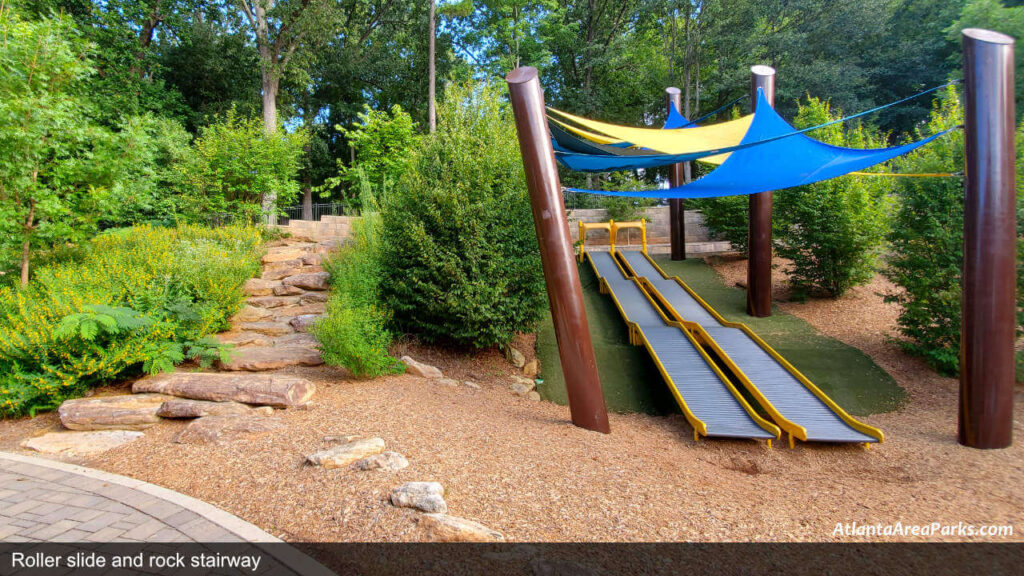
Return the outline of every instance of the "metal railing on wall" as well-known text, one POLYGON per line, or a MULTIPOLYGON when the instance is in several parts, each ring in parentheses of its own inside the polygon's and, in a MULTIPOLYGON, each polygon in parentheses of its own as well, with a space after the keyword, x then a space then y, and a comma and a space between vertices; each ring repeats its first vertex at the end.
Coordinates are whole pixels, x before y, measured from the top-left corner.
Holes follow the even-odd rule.
POLYGON ((303 220, 320 221, 323 216, 359 216, 359 210, 345 203, 313 203, 311 218, 307 218, 303 217, 303 206, 299 205, 283 208, 279 217, 279 224, 287 225, 290 220, 303 220))

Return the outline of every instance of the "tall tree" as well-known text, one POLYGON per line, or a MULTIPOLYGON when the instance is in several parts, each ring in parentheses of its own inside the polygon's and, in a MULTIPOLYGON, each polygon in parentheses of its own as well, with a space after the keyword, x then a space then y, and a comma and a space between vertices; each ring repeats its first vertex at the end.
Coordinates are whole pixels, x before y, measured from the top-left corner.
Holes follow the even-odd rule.
POLYGON ((436 33, 435 28, 436 24, 435 20, 436 4, 435 0, 430 0, 429 23, 429 63, 428 80, 429 84, 428 103, 428 114, 429 132, 433 134, 436 130, 436 33))

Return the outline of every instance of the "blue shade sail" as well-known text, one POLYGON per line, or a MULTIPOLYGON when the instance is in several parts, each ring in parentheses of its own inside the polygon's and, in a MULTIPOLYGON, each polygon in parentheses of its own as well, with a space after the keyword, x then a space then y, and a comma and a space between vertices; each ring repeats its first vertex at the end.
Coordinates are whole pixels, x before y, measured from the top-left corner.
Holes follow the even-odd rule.
MULTIPOLYGON (((740 144, 719 167, 700 179, 675 188, 643 191, 608 191, 568 188, 572 191, 605 195, 651 198, 701 198, 752 194, 795 187, 834 178, 872 166, 913 151, 952 130, 943 131, 919 141, 900 146, 876 149, 857 149, 838 147, 823 143, 796 131, 791 125, 778 115, 759 90, 755 116, 750 127, 740 144)), ((626 160, 637 161, 635 156, 626 160)))
POLYGON ((668 116, 664 125, 664 129, 677 129, 687 127, 691 125, 691 122, 686 119, 683 115, 679 113, 675 106, 668 106, 668 116))

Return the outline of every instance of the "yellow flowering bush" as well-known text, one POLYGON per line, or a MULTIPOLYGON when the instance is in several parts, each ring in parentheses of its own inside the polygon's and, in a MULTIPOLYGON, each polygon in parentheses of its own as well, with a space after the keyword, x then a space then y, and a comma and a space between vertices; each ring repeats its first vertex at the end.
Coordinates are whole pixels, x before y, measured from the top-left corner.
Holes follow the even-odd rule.
POLYGON ((258 273, 263 240, 260 229, 243 227, 207 228, 185 225, 174 228, 139 226, 109 231, 88 242, 67 261, 39 269, 28 288, 0 287, 0 416, 12 416, 55 407, 66 398, 79 395, 89 388, 145 369, 150 372, 168 369, 175 363, 218 346, 208 336, 228 327, 228 320, 244 302, 243 282, 258 273))

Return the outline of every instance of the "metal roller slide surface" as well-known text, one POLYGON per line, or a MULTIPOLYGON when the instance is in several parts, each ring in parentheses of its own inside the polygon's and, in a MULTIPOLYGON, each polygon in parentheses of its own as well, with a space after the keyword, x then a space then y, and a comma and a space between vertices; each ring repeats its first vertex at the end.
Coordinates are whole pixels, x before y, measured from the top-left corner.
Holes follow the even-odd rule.
POLYGON ((623 312, 626 321, 635 323, 642 334, 654 359, 661 365, 670 380, 668 384, 675 388, 692 414, 707 425, 707 436, 766 439, 777 437, 757 424, 705 360, 681 328, 667 325, 637 284, 623 275, 610 253, 597 251, 587 253, 599 277, 603 279, 623 312))
POLYGON ((878 442, 876 438, 859 431, 851 426, 745 332, 738 328, 725 326, 673 278, 665 278, 644 253, 632 251, 620 251, 637 276, 646 278, 684 319, 701 325, 710 337, 784 418, 806 429, 808 441, 829 442, 878 442))

